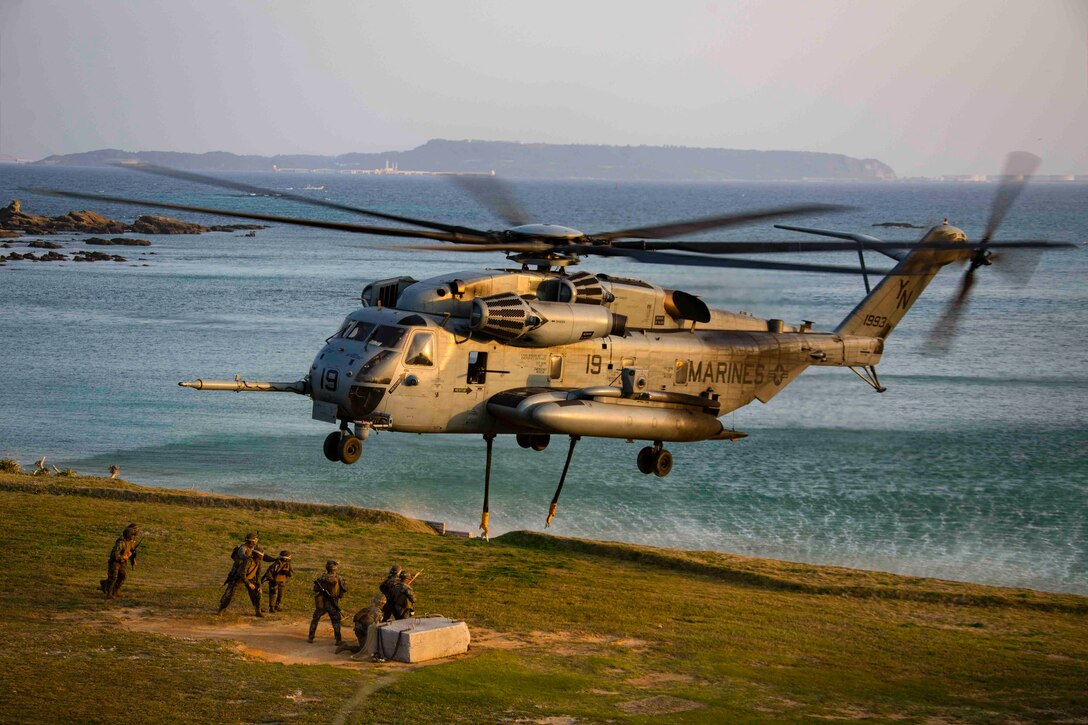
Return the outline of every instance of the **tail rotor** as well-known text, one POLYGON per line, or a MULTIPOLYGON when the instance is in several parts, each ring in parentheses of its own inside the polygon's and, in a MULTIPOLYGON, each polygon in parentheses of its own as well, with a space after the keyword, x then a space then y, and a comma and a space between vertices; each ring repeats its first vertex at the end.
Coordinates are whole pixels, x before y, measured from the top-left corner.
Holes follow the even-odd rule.
POLYGON ((1010 257, 1008 252, 997 254, 987 249, 1009 209, 1019 196, 1040 164, 1040 158, 1027 152, 1018 151, 1008 154, 1001 182, 993 200, 989 217, 983 236, 967 261, 968 267, 954 295, 938 319, 927 340, 926 347, 931 354, 942 355, 947 353, 975 284, 975 273, 979 268, 999 263, 1006 266, 1010 279, 1018 283, 1026 283, 1038 259, 1037 255, 1021 259, 1022 264, 1015 264, 1015 257, 1010 257))

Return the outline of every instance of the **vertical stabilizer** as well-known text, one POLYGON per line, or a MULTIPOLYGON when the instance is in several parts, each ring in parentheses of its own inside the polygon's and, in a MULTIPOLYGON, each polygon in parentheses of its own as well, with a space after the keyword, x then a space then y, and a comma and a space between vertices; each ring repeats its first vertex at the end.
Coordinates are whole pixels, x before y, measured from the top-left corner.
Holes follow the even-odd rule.
POLYGON ((922 241, 936 243, 965 243, 964 249, 945 249, 917 248, 911 251, 844 319, 834 331, 840 335, 856 335, 886 338, 900 321, 940 269, 951 262, 966 260, 973 251, 966 245, 967 237, 960 229, 944 224, 931 229, 922 241))

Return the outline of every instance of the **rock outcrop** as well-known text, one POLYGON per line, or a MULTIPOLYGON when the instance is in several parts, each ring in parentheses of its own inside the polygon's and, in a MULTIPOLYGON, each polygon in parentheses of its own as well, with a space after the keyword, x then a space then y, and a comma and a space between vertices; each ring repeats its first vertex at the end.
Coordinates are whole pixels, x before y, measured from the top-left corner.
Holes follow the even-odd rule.
MULTIPOLYGON (((41 235, 70 232, 97 234, 120 234, 128 232, 165 235, 184 234, 199 234, 211 231, 232 232, 240 230, 263 229, 264 225, 216 225, 210 227, 161 216, 146 215, 138 217, 134 223, 127 224, 88 210, 72 211, 63 216, 51 217, 26 213, 22 210, 20 201, 16 199, 6 207, 0 210, 0 237, 11 238, 20 234, 41 235)), ((133 242, 114 240, 114 244, 140 244, 140 239, 133 242)))

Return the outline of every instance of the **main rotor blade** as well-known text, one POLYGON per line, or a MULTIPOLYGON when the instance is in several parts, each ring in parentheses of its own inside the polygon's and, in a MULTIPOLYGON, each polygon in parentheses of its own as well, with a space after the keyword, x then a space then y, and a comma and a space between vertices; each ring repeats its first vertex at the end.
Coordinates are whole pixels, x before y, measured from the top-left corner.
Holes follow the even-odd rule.
MULTIPOLYGON (((966 244, 953 242, 937 242, 883 241, 874 239, 873 241, 847 242, 798 241, 734 242, 642 241, 624 241, 614 242, 609 246, 626 249, 687 251, 708 254, 752 254, 775 253, 800 253, 846 251, 856 252, 860 244, 867 250, 884 251, 920 249, 941 249, 962 250, 968 248, 966 244)), ((1046 249, 1073 248, 1074 244, 1028 240, 1020 241, 995 242, 988 245, 989 248, 1025 248, 1046 249)))
POLYGON ((994 197, 987 226, 981 240, 982 245, 987 245, 996 232, 1006 213, 1023 190, 1031 176, 1035 173, 1041 161, 1039 157, 1027 152, 1017 151, 1008 155, 1003 173, 1004 177, 994 197))
POLYGON ((539 242, 510 242, 512 243, 435 245, 415 244, 382 245, 384 248, 400 250, 408 249, 422 251, 442 251, 479 253, 484 252, 508 252, 512 253, 533 252, 543 252, 562 251, 562 247, 539 242))
POLYGON ((625 238, 665 239, 683 234, 689 234, 714 229, 738 226, 764 220, 848 210, 852 207, 823 204, 802 204, 701 218, 593 234, 589 235, 594 241, 606 241, 625 238))
MULTIPOLYGON (((642 263, 684 266, 718 267, 733 268, 846 274, 864 274, 860 268, 845 266, 766 261, 716 257, 708 256, 704 257, 666 252, 631 249, 592 245, 566 245, 561 247, 556 247, 556 251, 579 255, 592 255, 630 258, 642 263)), ((887 274, 888 270, 868 270, 874 274, 887 274)))
POLYGON ((103 195, 36 188, 29 188, 29 192, 58 197, 107 202, 126 205, 168 209, 226 216, 231 217, 356 233, 391 236, 430 239, 440 241, 471 243, 477 241, 488 241, 470 238, 465 235, 417 230, 379 227, 301 218, 262 214, 141 200, 103 195))
POLYGON ((450 175, 450 180, 471 196, 480 204, 508 225, 514 227, 529 224, 529 218, 523 208, 514 195, 509 185, 492 176, 462 175, 450 175))
POLYGON ((252 185, 156 165, 155 164, 120 164, 119 168, 132 169, 146 173, 254 194, 277 197, 309 205, 369 216, 376 218, 405 223, 435 230, 458 234, 469 234, 486 236, 486 232, 461 226, 451 225, 366 209, 318 198, 285 192, 279 192, 252 185))

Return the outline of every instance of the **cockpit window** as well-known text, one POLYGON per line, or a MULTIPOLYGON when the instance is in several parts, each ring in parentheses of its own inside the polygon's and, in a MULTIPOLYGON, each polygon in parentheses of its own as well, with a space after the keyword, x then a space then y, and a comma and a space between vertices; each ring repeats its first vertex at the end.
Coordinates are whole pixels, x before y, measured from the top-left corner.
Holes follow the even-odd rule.
POLYGON ((355 322, 355 321, 347 317, 342 324, 333 337, 339 338, 344 336, 345 332, 349 330, 355 322))
POLYGON ((357 379, 361 382, 381 384, 389 384, 391 381, 391 374, 392 366, 382 364, 391 357, 394 353, 388 350, 382 350, 364 364, 357 375, 357 379))
POLYGON ((431 333, 418 333, 413 337, 405 357, 405 365, 432 366, 434 363, 434 335, 431 333))
POLYGON ((371 344, 385 348, 394 349, 399 349, 407 331, 406 329, 402 328, 384 325, 379 325, 375 330, 370 339, 371 344))
POLYGON ((374 324, 366 322, 357 322, 354 326, 347 330, 343 336, 344 338, 363 342, 374 328, 374 324))

